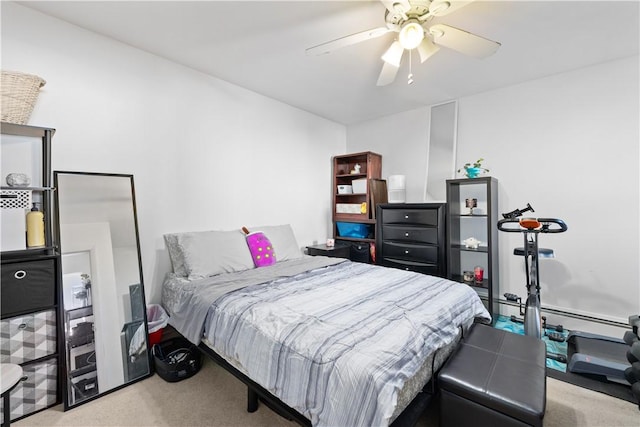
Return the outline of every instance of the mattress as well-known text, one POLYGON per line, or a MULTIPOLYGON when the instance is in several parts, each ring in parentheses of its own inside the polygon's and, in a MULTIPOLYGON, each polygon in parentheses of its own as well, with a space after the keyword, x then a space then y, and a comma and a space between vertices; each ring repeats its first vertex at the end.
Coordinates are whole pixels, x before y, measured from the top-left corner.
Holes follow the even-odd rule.
MULTIPOLYGON (((466 285, 440 278, 367 264, 339 261, 317 266, 323 257, 312 257, 297 261, 296 265, 283 266, 279 275, 275 271, 254 273, 271 277, 259 279, 232 273, 236 280, 215 278, 212 283, 185 283, 182 279, 168 277, 163 295, 170 315, 175 308, 183 309, 185 296, 191 292, 212 298, 209 304, 203 319, 201 332, 206 344, 253 380, 309 419, 313 425, 387 425, 398 415, 430 378, 434 366, 438 367, 454 347, 462 328, 466 328, 478 317, 489 320, 489 315, 475 292, 466 285)), ((176 321, 178 331, 190 322, 176 321)))

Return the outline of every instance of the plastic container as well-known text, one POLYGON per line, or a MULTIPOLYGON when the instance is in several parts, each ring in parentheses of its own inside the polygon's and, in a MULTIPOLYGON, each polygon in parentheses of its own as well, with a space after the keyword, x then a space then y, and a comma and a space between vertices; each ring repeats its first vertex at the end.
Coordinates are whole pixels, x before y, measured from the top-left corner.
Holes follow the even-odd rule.
POLYGON ((352 194, 353 192, 352 186, 350 185, 339 185, 337 186, 338 194, 352 194))
POLYGON ((343 237, 366 238, 369 236, 371 229, 371 225, 369 224, 356 223, 342 222, 336 222, 337 227, 339 236, 343 237))
POLYGON ((354 179, 356 180, 352 180, 352 189, 354 194, 363 194, 367 193, 367 179, 354 179))
POLYGON ((162 337, 163 329, 167 326, 169 317, 168 315, 161 305, 155 304, 149 304, 147 307, 147 323, 149 335, 149 347, 159 343, 162 337))

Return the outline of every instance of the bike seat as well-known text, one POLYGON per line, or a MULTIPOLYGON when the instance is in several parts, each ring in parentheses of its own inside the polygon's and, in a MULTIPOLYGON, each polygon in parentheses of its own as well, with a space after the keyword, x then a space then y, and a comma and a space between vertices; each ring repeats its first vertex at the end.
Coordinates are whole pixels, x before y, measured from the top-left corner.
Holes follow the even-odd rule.
POLYGON ((541 227, 541 222, 534 218, 521 218, 519 222, 520 226, 529 230, 531 230, 536 229, 541 227))

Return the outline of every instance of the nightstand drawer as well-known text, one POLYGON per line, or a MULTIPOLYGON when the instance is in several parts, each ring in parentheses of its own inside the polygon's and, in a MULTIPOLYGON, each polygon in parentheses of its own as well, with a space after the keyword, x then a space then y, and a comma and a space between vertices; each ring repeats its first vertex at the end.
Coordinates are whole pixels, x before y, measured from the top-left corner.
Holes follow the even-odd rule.
POLYGON ((438 211, 435 209, 388 209, 383 211, 382 224, 411 224, 433 226, 438 226, 438 211))
POLYGON ((399 258, 412 261, 437 264, 438 260, 438 247, 434 246, 415 245, 403 243, 397 243, 383 242, 383 248, 384 256, 391 258, 399 258))
POLYGON ((418 242, 433 244, 439 244, 444 242, 438 242, 438 228, 421 228, 408 226, 384 225, 382 232, 384 241, 395 241, 418 242))
POLYGON ((1 312, 3 317, 24 312, 47 308, 55 305, 56 297, 56 289, 55 285, 56 275, 56 268, 55 259, 43 259, 43 260, 9 263, 2 263, 1 280, 1 312))
POLYGON ((9 363, 20 364, 51 355, 56 353, 57 344, 56 337, 56 315, 55 310, 50 310, 2 320, 0 323, 0 328, 2 339, 0 346, 0 361, 3 363, 9 363))
POLYGON ((382 262, 383 266, 389 267, 431 275, 438 276, 442 276, 442 273, 439 268, 438 265, 394 259, 390 259, 384 258, 382 262))

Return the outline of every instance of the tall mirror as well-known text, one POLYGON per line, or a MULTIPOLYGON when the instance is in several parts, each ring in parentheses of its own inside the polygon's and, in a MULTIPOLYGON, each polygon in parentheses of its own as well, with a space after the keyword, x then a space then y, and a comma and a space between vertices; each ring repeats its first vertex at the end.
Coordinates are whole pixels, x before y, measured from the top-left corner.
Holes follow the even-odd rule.
POLYGON ((145 302, 135 202, 133 175, 54 171, 54 185, 56 189, 57 228, 57 240, 60 246, 62 270, 62 304, 65 355, 64 370, 65 410, 150 375, 145 302))
POLYGON ((429 141, 427 169, 427 176, 425 192, 425 201, 446 201, 446 180, 455 177, 455 162, 457 127, 457 101, 452 101, 441 104, 431 106, 429 141))

